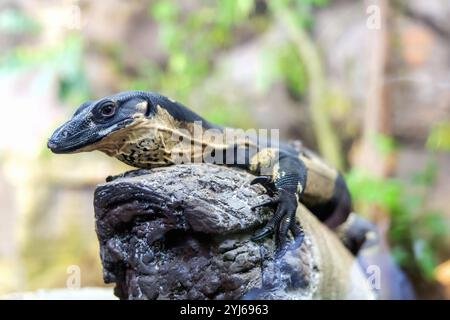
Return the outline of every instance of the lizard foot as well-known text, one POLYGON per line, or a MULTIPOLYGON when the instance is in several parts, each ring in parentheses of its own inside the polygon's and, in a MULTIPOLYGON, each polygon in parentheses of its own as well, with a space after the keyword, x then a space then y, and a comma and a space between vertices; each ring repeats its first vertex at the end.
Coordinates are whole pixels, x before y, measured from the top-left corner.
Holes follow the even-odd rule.
MULTIPOLYGON (((278 254, 283 254, 286 250, 288 246, 288 233, 290 231, 295 240, 292 249, 297 248, 301 245, 304 237, 303 228, 296 222, 297 199, 296 194, 287 191, 283 189, 275 190, 275 197, 253 207, 252 210, 261 207, 272 207, 276 205, 277 207, 275 214, 263 228, 255 233, 251 240, 257 241, 267 237, 275 233, 276 246, 278 254)), ((267 189, 269 188, 273 190, 266 178, 257 180, 255 183, 260 183, 267 189)))
POLYGON ((117 175, 111 176, 111 175, 106 178, 106 182, 111 182, 119 178, 123 178, 139 176, 140 175, 147 174, 151 172, 151 170, 145 169, 134 169, 136 170, 131 170, 117 175))

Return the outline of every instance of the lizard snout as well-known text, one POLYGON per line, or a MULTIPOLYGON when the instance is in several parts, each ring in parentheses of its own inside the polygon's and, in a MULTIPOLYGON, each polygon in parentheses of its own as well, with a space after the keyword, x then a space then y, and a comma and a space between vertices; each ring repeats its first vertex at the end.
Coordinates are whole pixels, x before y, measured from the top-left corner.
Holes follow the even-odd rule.
POLYGON ((52 150, 57 148, 57 144, 53 141, 50 139, 49 139, 47 143, 47 147, 52 150))

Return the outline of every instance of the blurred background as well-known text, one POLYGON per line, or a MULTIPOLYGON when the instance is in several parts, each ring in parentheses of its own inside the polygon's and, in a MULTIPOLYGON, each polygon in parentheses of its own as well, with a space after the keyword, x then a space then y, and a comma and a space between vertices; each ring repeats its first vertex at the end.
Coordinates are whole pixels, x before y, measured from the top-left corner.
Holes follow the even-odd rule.
POLYGON ((48 288, 65 288, 74 266, 79 267, 82 287, 104 286, 94 226, 93 191, 109 175, 131 169, 100 153, 53 155, 46 149, 46 141, 54 129, 67 119, 82 102, 125 90, 158 91, 182 102, 208 119, 219 124, 247 128, 279 128, 283 138, 300 139, 344 172, 354 197, 356 211, 378 223, 395 258, 411 279, 419 298, 450 298, 450 84, 450 1, 390 0, 287 0, 159 1, 49 1, 16 1, 0 0, 0 294, 48 288))

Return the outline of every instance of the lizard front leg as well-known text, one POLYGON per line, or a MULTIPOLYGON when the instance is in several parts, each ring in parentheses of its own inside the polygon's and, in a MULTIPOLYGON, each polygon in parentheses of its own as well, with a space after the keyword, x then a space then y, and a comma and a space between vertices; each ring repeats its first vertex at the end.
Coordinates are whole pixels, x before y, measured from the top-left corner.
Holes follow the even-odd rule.
POLYGON ((296 220, 296 212, 298 205, 298 200, 305 188, 306 182, 306 167, 300 159, 291 154, 271 149, 266 149, 259 152, 256 156, 256 160, 253 160, 251 170, 262 173, 264 168, 267 169, 268 165, 272 165, 272 174, 268 177, 258 177, 251 183, 258 183, 264 186, 268 192, 274 194, 274 198, 269 201, 259 204, 253 208, 269 206, 277 207, 275 213, 266 225, 253 236, 253 240, 259 240, 275 233, 277 250, 282 253, 286 247, 289 230, 296 241, 296 245, 300 246, 303 239, 303 231, 300 225, 296 220))

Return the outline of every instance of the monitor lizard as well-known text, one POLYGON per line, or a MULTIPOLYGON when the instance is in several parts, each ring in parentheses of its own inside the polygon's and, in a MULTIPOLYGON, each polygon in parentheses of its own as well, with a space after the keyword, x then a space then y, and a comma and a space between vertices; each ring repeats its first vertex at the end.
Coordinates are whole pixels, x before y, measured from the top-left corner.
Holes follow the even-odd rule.
POLYGON ((323 223, 334 229, 345 222, 352 209, 350 193, 341 174, 311 151, 305 147, 286 143, 277 143, 264 138, 245 135, 229 140, 223 138, 236 130, 215 125, 204 119, 180 103, 157 93, 138 91, 129 91, 118 93, 98 100, 85 102, 78 108, 72 118, 57 129, 48 141, 48 148, 55 153, 74 153, 98 150, 127 164, 137 168, 148 169, 176 164, 181 153, 189 161, 210 162, 243 168, 258 176, 250 183, 262 185, 273 198, 254 207, 276 207, 275 213, 263 228, 254 233, 253 240, 257 241, 275 233, 276 246, 279 253, 289 245, 289 231, 300 246, 303 236, 302 223, 295 218, 298 201, 302 203, 323 223))

